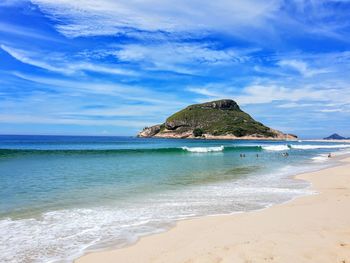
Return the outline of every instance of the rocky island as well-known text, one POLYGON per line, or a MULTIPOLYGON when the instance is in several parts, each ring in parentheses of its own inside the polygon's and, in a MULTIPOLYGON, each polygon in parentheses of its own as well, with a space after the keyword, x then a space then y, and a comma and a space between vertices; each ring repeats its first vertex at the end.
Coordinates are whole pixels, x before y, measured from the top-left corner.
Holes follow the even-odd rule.
POLYGON ((347 138, 340 135, 336 133, 333 134, 329 136, 324 138, 324 140, 343 140, 350 139, 350 138, 347 138))
POLYGON ((238 104, 234 101, 230 99, 226 99, 191 105, 167 118, 165 123, 156 125, 149 127, 145 127, 142 131, 138 133, 138 137, 176 138, 191 138, 214 139, 239 139, 282 140, 295 140, 297 136, 290 134, 286 134, 268 127, 255 120, 248 114, 241 110, 238 104))

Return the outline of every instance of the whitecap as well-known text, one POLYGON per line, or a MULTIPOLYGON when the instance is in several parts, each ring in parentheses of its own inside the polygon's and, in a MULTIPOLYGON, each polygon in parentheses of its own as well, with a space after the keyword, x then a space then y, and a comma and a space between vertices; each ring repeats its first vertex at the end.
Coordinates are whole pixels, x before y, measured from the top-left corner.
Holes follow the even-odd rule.
POLYGON ((313 161, 318 163, 327 161, 329 159, 327 154, 321 154, 312 158, 313 161))
POLYGON ((287 146, 289 145, 270 145, 266 146, 262 146, 263 149, 269 151, 285 151, 291 149, 287 146))
POLYGON ((191 147, 183 146, 185 147, 180 147, 184 150, 190 152, 199 153, 216 152, 220 152, 224 150, 224 146, 214 147, 191 147))
POLYGON ((340 148, 338 149, 345 148, 350 148, 350 144, 346 144, 328 145, 297 145, 293 144, 292 143, 291 148, 296 149, 304 150, 319 149, 335 149, 340 148))

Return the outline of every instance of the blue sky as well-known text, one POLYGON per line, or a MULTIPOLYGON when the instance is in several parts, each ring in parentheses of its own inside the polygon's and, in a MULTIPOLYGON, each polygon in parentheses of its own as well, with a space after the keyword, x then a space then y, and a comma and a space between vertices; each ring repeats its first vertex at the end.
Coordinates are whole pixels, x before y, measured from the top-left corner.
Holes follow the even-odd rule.
POLYGON ((224 98, 234 99, 256 119, 271 127, 295 134, 305 138, 322 137, 334 132, 350 136, 350 1, 346 0, 235 0, 180 0, 176 1, 162 0, 74 0, 1 0, 0 5, 0 134, 67 134, 98 135, 132 135, 145 126, 163 122, 168 115, 189 104, 224 98))

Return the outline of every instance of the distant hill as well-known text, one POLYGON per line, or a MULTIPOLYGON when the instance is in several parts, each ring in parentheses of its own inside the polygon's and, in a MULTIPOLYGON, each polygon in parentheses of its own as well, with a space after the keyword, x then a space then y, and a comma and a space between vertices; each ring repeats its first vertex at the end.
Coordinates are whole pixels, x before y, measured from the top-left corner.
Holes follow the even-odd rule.
POLYGON ((339 140, 350 139, 350 138, 348 138, 338 135, 340 134, 335 133, 323 139, 328 140, 339 140))
POLYGON ((224 139, 296 139, 298 136, 283 133, 279 131, 270 128, 255 120, 248 114, 241 110, 236 102, 229 99, 221 100, 191 105, 167 118, 166 123, 144 128, 137 136, 141 137, 182 138, 224 139))

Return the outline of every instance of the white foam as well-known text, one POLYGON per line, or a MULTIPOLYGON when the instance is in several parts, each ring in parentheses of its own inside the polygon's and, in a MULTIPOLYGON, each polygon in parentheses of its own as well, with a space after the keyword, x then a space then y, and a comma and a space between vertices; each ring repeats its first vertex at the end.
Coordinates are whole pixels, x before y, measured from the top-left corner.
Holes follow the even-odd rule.
POLYGON ((271 145, 267 146, 262 146, 263 149, 269 151, 285 151, 291 149, 287 146, 289 145, 271 145))
POLYGON ((328 160, 329 160, 328 155, 326 154, 323 154, 316 156, 312 158, 313 161, 319 163, 324 162, 328 160))
POLYGON ((183 146, 185 147, 180 147, 184 150, 190 152, 199 153, 216 152, 220 152, 224 150, 224 146, 214 147, 191 147, 183 146))
POLYGON ((291 148, 296 149, 306 150, 315 149, 337 149, 346 148, 350 148, 350 144, 346 144, 328 145, 297 145, 293 144, 292 143, 291 148))

